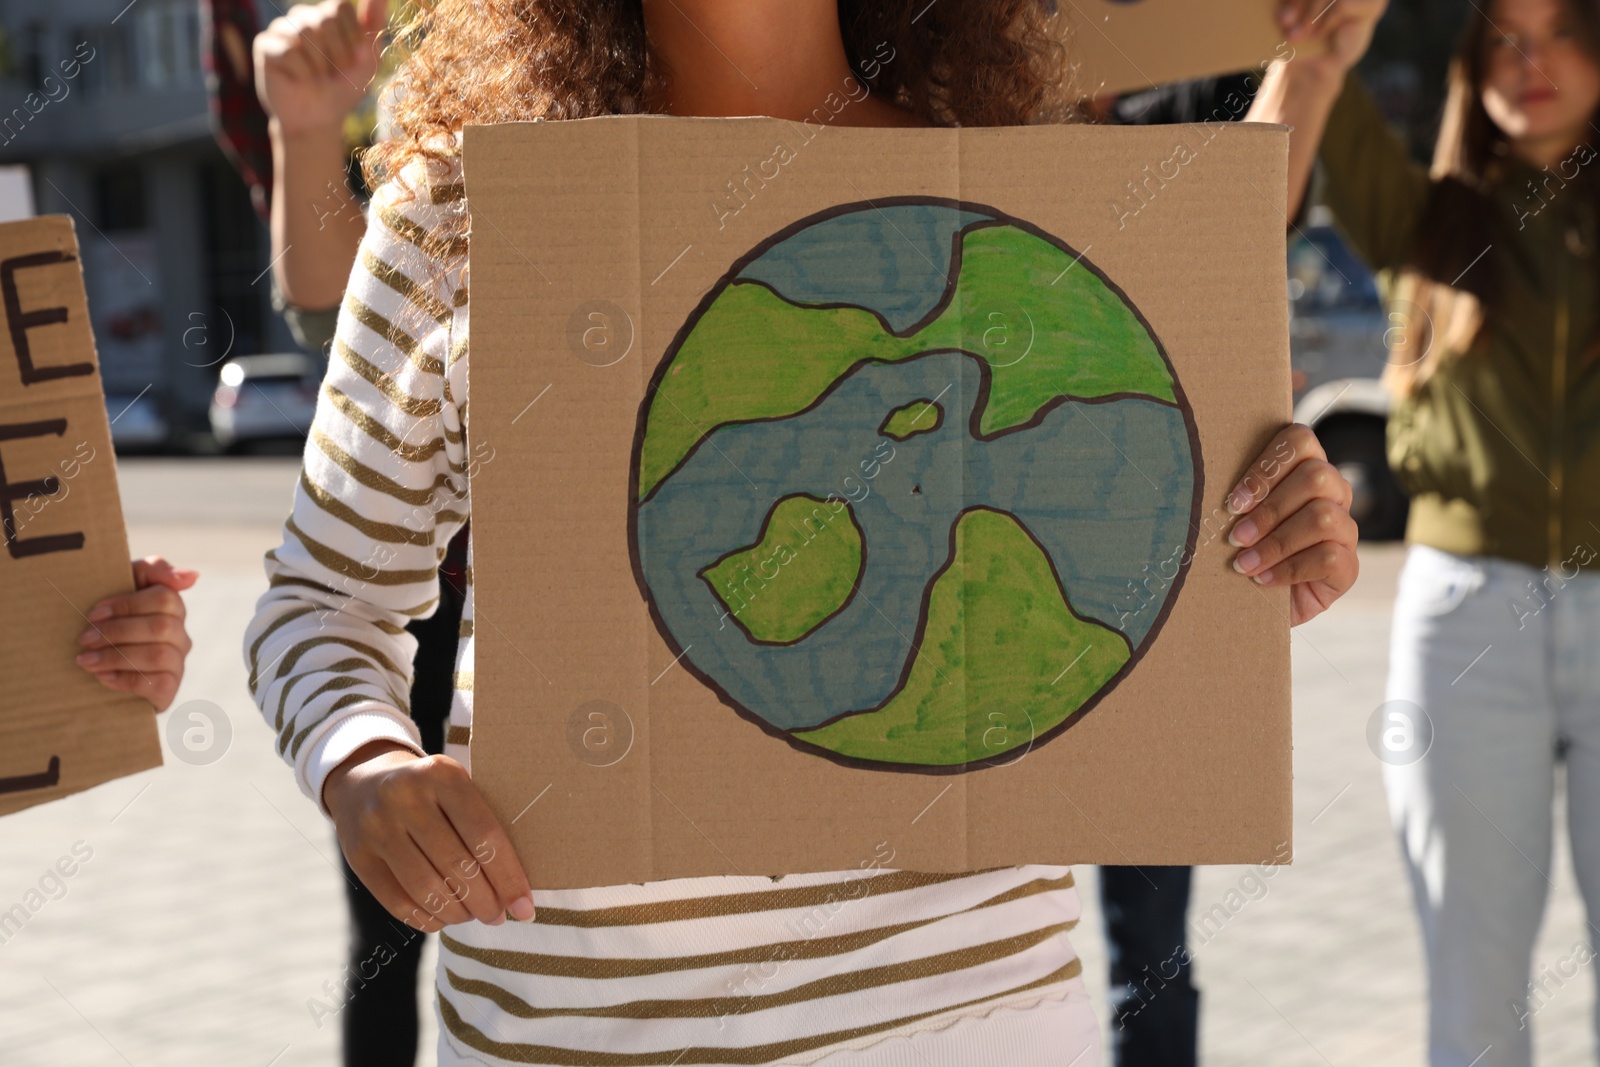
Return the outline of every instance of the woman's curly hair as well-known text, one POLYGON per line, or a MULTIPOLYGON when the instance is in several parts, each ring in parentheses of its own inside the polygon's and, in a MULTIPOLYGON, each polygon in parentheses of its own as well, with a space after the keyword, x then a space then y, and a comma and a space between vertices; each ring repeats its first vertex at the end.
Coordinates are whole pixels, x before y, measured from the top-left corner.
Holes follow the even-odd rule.
MULTIPOLYGON (((553 120, 641 112, 663 74, 648 60, 642 0, 422 0, 396 31, 396 45, 406 56, 392 85, 389 138, 368 149, 361 162, 369 189, 417 164, 443 163, 459 149, 454 135, 465 126, 542 118, 553 120)), ((840 26, 852 70, 871 91, 936 126, 1018 125, 1062 118, 1063 45, 1053 26, 1055 4, 1041 0, 838 0, 840 26)))

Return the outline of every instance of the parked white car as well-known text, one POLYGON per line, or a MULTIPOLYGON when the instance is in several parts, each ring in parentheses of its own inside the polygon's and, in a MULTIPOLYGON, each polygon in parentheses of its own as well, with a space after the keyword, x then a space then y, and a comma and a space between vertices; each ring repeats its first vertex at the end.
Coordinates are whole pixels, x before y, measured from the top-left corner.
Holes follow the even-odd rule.
POLYGON ((239 450, 253 443, 305 439, 313 420, 322 369, 311 358, 296 352, 234 357, 222 366, 209 410, 211 429, 218 443, 226 450, 239 450))

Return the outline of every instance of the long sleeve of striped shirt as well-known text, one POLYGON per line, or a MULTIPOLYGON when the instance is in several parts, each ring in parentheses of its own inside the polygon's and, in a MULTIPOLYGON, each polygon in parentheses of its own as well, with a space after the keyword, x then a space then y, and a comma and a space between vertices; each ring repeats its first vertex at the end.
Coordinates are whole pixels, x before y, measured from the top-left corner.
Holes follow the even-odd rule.
POLYGON ((251 689, 277 737, 278 751, 294 765, 299 786, 321 806, 321 788, 329 772, 365 742, 386 738, 422 751, 419 733, 407 713, 415 640, 403 629, 410 619, 430 614, 438 602, 437 569, 451 537, 467 519, 467 465, 464 435, 465 362, 452 349, 460 275, 440 270, 448 251, 430 240, 444 212, 462 210, 458 186, 440 185, 442 203, 434 204, 426 182, 388 183, 369 207, 369 223, 342 307, 294 501, 281 546, 266 555, 267 588, 245 637, 251 689))
MULTIPOLYGON (((1098 1031, 1067 934, 1080 917, 1071 871, 1065 867, 1025 866, 962 874, 924 874, 893 869, 893 841, 852 870, 768 877, 710 877, 535 893, 538 922, 452 925, 441 935, 437 979, 439 1064, 669 1067, 780 1062, 824 1067, 943 1066, 978 1063, 1098 1065, 1098 1031)), ((422 750, 405 709, 414 644, 403 625, 435 607, 437 565, 469 510, 467 273, 442 269, 452 250, 437 235, 450 213, 466 210, 454 167, 379 189, 343 306, 291 516, 265 565, 269 584, 245 637, 252 690, 304 792, 319 803, 327 773, 368 740, 386 738, 422 750)), ((446 752, 470 768, 473 585, 470 565, 446 752)))

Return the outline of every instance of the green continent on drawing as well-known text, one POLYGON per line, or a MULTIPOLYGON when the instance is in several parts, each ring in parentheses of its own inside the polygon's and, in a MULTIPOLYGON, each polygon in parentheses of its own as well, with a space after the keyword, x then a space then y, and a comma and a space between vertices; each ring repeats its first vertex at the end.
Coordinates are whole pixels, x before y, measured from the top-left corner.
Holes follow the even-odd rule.
POLYGON ((734 263, 679 327, 653 374, 637 415, 628 498, 630 559, 641 595, 676 670, 690 675, 742 718, 816 758, 887 771, 967 771, 1006 764, 1063 733, 1135 670, 1167 621, 1193 556, 1203 482, 1198 433, 1185 394, 1157 337, 1130 299, 1083 254, 1028 222, 983 205, 925 197, 890 197, 827 209, 767 237, 734 263))
POLYGON ((994 382, 979 427, 984 434, 1020 426, 1056 397, 1093 398, 1135 392, 1171 402, 1174 398, 1172 374, 1147 331, 1117 295, 1061 248, 1010 225, 967 230, 960 239, 960 270, 954 290, 933 320, 906 337, 888 331, 877 315, 861 307, 805 307, 784 299, 759 280, 734 280, 707 306, 694 332, 684 339, 657 390, 640 449, 638 494, 645 498, 703 438, 725 424, 794 415, 812 404, 851 367, 864 360, 895 361, 934 350, 956 349, 990 363, 994 382))
POLYGON ((858 582, 864 560, 861 532, 846 501, 831 503, 801 493, 780 500, 772 509, 758 543, 735 550, 701 572, 728 613, 758 642, 778 644, 798 642, 846 605, 858 582))
POLYGON ((992 758, 1062 723, 1119 670, 1131 653, 1122 634, 1076 616, 1054 577, 1045 553, 1009 515, 982 509, 965 513, 956 523, 954 552, 949 565, 933 583, 919 653, 903 688, 879 709, 846 716, 818 729, 795 733, 798 738, 847 756, 876 761, 936 765, 964 764, 992 758), (1063 652, 1070 657, 1071 667, 1062 668, 1063 652))
POLYGON ((920 433, 933 432, 941 427, 943 420, 943 410, 935 401, 928 399, 919 399, 890 412, 880 429, 880 433, 894 440, 903 441, 920 433))

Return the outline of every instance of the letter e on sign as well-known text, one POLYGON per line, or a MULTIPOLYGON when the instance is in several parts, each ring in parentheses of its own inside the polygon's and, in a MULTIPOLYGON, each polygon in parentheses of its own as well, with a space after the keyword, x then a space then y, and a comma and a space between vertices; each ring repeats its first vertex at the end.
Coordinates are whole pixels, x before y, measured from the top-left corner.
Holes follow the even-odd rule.
POLYGON ((41 268, 48 265, 74 262, 76 257, 58 250, 53 250, 0 259, 0 299, 3 303, 8 331, 23 385, 65 377, 94 374, 94 363, 86 361, 54 366, 36 366, 28 335, 28 330, 54 324, 65 324, 68 320, 68 309, 63 306, 23 309, 21 302, 17 276, 19 271, 41 268))
MULTIPOLYGON (((60 479, 52 474, 41 479, 13 482, 7 477, 2 450, 0 450, 0 520, 3 524, 7 549, 12 559, 52 552, 75 551, 83 548, 84 534, 77 532, 27 538, 17 538, 14 502, 37 494, 49 497, 60 491, 60 479)), ((0 424, 0 443, 10 440, 51 435, 61 437, 65 432, 68 422, 63 418, 22 423, 0 424)))

